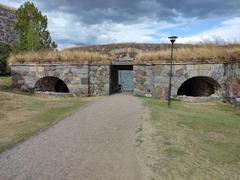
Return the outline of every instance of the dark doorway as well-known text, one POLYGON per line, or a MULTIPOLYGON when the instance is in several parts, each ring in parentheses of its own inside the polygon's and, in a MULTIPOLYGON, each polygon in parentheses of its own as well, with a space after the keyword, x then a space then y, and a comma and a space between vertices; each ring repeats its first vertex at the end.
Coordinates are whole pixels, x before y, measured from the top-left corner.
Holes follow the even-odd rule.
POLYGON ((55 77, 49 76, 45 77, 44 77, 38 80, 35 86, 35 91, 41 91, 46 92, 46 91, 50 92, 65 93, 69 93, 69 90, 66 84, 60 79, 55 77))
POLYGON ((216 91, 220 89, 220 85, 216 81, 209 77, 200 76, 198 77, 194 77, 189 79, 182 84, 178 91, 178 95, 182 95, 198 97, 201 96, 199 97, 209 96, 216 93, 216 91))
POLYGON ((124 92, 133 91, 133 71, 131 70, 119 70, 118 73, 118 82, 120 90, 124 92))
POLYGON ((112 65, 110 68, 110 94, 117 93, 125 91, 132 91, 133 89, 133 66, 131 65, 112 65))

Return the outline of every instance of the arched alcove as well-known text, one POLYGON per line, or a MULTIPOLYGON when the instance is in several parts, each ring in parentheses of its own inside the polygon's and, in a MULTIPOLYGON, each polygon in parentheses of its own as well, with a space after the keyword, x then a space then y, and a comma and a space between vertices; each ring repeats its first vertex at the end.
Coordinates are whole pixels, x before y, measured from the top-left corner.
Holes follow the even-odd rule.
POLYGON ((182 95, 198 97, 204 97, 209 96, 213 94, 218 94, 218 93, 221 88, 218 82, 212 78, 211 77, 201 76, 197 76, 187 80, 182 84, 178 90, 177 96, 178 95, 182 95))
POLYGON ((47 92, 45 91, 52 92, 65 93, 69 93, 69 90, 67 86, 64 81, 63 81, 60 79, 56 77, 51 76, 47 76, 45 77, 44 77, 38 80, 36 84, 35 85, 35 91, 40 91, 47 92))

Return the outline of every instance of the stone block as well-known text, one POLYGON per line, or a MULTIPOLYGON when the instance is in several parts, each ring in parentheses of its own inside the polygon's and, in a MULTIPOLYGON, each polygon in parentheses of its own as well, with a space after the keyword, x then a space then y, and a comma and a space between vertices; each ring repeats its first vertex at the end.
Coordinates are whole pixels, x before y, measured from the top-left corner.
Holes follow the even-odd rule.
POLYGON ((153 93, 154 97, 159 98, 164 98, 165 96, 164 88, 163 88, 159 86, 155 87, 154 86, 154 90, 153 93))
POLYGON ((81 84, 83 85, 87 85, 88 83, 88 78, 81 78, 81 84))
POLYGON ((18 80, 17 83, 20 84, 24 84, 25 82, 25 80, 18 80))
POLYGON ((180 77, 178 76, 182 76, 184 72, 184 69, 179 69, 175 71, 175 76, 180 77))
POLYGON ((138 69, 138 70, 135 71, 135 76, 146 76, 147 72, 146 74, 146 71, 138 69))

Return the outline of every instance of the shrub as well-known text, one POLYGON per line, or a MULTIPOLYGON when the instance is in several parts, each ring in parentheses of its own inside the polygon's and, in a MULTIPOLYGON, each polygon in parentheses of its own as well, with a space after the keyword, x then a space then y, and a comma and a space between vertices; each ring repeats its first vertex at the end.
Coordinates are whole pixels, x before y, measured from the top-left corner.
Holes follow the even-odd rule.
POLYGON ((11 47, 7 44, 3 43, 0 43, 0 75, 5 75, 9 74, 9 70, 8 66, 7 59, 8 58, 11 51, 11 47))

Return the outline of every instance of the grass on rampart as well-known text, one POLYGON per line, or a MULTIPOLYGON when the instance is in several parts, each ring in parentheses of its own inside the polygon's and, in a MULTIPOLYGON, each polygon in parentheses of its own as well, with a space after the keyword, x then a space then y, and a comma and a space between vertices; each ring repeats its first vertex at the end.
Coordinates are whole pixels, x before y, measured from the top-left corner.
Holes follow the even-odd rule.
POLYGON ((226 180, 224 179, 238 180, 240 176, 240 108, 231 107, 230 105, 219 102, 209 103, 187 103, 174 101, 171 110, 167 106, 167 102, 156 99, 147 98, 143 98, 144 105, 150 110, 151 121, 147 122, 153 127, 153 131, 150 134, 150 144, 148 141, 148 148, 152 148, 151 152, 148 156, 149 168, 150 166, 155 175, 152 179, 162 179, 166 180, 171 179, 183 179, 187 180, 198 179, 211 179, 226 180))
POLYGON ((9 64, 27 64, 32 63, 41 64, 62 63, 87 63, 92 62, 105 64, 109 64, 110 61, 108 56, 106 55, 95 52, 77 51, 79 50, 73 51, 68 50, 64 50, 62 51, 55 51, 57 52, 50 51, 46 51, 32 52, 22 53, 14 55, 11 55, 9 59, 9 64))
POLYGON ((0 113, 0 153, 6 150, 23 141, 38 132, 45 129, 76 110, 86 104, 89 98, 72 97, 44 97, 31 94, 24 93, 20 93, 16 91, 11 91, 11 84, 10 77, 0 77, 0 100, 1 104, 0 113))
MULTIPOLYGON (((108 52, 100 51, 101 48, 97 46, 95 48, 89 47, 84 47, 72 49, 68 49, 56 52, 50 51, 29 52, 9 56, 9 64, 52 64, 64 63, 75 64, 87 63, 100 64, 111 64, 111 61, 118 59, 118 56, 123 52, 118 49, 113 50, 108 52)), ((180 45, 178 43, 174 49, 174 62, 177 63, 187 62, 198 63, 221 63, 240 60, 240 45, 218 45, 214 44, 196 45, 180 45)), ((161 50, 158 50, 154 44, 154 48, 149 48, 146 44, 146 48, 144 51, 144 44, 138 49, 134 49, 128 48, 122 49, 134 54, 134 64, 159 63, 166 63, 170 61, 171 55, 170 45, 159 45, 161 50), (130 50, 134 50, 133 52, 130 50)), ((118 48, 118 46, 115 47, 118 48)))
MULTIPOLYGON (((240 45, 197 45, 199 46, 178 47, 174 49, 174 62, 188 62, 207 63, 221 63, 240 60, 240 45)), ((156 61, 165 62, 169 62, 171 59, 171 49, 170 48, 163 50, 159 51, 145 52, 139 53, 134 62, 136 64, 152 62, 156 61)))

